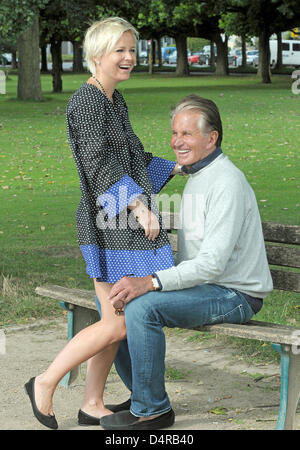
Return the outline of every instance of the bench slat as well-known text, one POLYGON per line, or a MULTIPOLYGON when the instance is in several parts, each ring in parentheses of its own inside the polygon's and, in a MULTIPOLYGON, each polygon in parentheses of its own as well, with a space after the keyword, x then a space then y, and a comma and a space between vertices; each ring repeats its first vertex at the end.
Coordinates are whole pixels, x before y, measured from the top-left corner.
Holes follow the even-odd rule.
POLYGON ((95 298, 95 291, 84 290, 72 288, 68 288, 56 285, 46 285, 42 286, 36 287, 35 292, 39 295, 51 298, 56 300, 65 302, 87 308, 97 310, 94 298, 95 298))
MULTIPOLYGON (((288 267, 300 268, 300 250, 299 248, 279 246, 268 244, 266 244, 266 250, 269 264, 288 267)), ((171 246, 173 252, 176 252, 178 248, 177 243, 177 234, 168 233, 168 236, 171 246)))
POLYGON ((240 324, 224 324, 208 325, 191 328, 198 331, 209 331, 218 334, 222 334, 236 337, 253 339, 275 343, 290 345, 299 345, 299 335, 296 336, 295 330, 300 331, 294 327, 286 325, 268 323, 256 321, 251 321, 246 324, 238 325, 240 324))
POLYGON ((262 223, 264 238, 267 241, 274 242, 278 242, 288 244, 300 244, 300 226, 294 225, 279 224, 268 222, 264 222, 262 223))
MULTIPOLYGON (((207 331, 224 334, 237 337, 261 340, 276 343, 283 343, 288 345, 292 345, 297 343, 295 334, 293 334, 297 328, 287 325, 277 324, 255 321, 250 321, 249 323, 240 325, 234 324, 217 324, 191 328, 198 331, 207 331)), ((61 301, 82 307, 95 310, 97 309, 94 299, 95 295, 94 291, 85 290, 70 288, 54 285, 45 285, 47 286, 37 287, 35 291, 39 295, 55 299, 57 301, 61 301)))
MULTIPOLYGON (((263 222, 262 225, 264 237, 265 241, 300 245, 300 226, 296 225, 280 224, 269 222, 263 222)), ((161 212, 165 229, 170 230, 177 230, 179 227, 179 213, 161 212)))
MULTIPOLYGON (((271 273, 274 285, 274 289, 282 290, 287 291, 300 292, 300 272, 280 271, 281 270, 271 269, 271 273)), ((177 252, 177 235, 168 233, 168 235, 172 250, 172 251, 177 252)), ((270 260, 272 260, 272 264, 280 265, 278 260, 275 257, 275 251, 271 250, 271 254, 269 262, 271 264, 270 260)), ((281 259, 286 263, 291 262, 287 256, 286 259, 281 259)), ((294 265, 291 267, 300 267, 294 265)), ((277 248, 276 245, 272 247, 277 248)), ((294 249, 288 248, 290 250, 294 249)), ((269 260, 269 253, 268 258, 269 260)))
POLYGON ((279 246, 266 244, 266 248, 267 256, 269 264, 274 265, 290 267, 296 268, 300 268, 300 248, 288 247, 279 246))
POLYGON ((273 269, 271 269, 271 274, 273 281, 274 289, 282 290, 287 291, 300 292, 300 272, 296 273, 297 272, 290 272, 273 269))

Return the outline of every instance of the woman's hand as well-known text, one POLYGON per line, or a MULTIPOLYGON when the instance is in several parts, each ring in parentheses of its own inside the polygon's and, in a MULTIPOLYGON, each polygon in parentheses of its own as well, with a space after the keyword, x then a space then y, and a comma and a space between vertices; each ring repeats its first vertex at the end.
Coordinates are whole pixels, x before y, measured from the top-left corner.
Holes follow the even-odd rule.
POLYGON ((146 207, 141 201, 137 200, 136 202, 136 206, 130 204, 129 207, 132 211, 136 219, 140 225, 144 228, 146 237, 150 240, 154 241, 159 234, 160 228, 159 222, 155 214, 150 211, 146 207))

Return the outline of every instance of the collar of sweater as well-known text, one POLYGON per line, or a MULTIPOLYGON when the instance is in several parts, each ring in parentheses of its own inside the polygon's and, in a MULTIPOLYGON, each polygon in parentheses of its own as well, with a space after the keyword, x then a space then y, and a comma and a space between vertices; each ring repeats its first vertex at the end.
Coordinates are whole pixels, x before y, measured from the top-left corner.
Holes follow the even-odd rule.
POLYGON ((217 147, 214 151, 207 156, 201 160, 192 165, 189 169, 184 166, 182 168, 183 171, 188 174, 193 174, 197 172, 208 165, 213 161, 220 155, 222 154, 222 150, 221 147, 217 147))

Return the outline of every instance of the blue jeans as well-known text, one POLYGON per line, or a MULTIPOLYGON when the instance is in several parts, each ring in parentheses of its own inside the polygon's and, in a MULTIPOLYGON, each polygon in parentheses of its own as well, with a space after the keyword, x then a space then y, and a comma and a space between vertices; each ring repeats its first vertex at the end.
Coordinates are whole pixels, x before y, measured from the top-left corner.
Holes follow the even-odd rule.
POLYGON ((198 325, 221 323, 245 323, 250 320, 254 313, 242 294, 234 290, 211 284, 204 284, 192 288, 175 291, 161 291, 150 292, 131 301, 125 308, 125 316, 127 331, 127 340, 122 341, 115 362, 116 368, 122 380, 131 392, 131 413, 137 416, 148 416, 167 412, 171 407, 165 388, 165 337, 162 327, 168 327, 191 328, 198 325))

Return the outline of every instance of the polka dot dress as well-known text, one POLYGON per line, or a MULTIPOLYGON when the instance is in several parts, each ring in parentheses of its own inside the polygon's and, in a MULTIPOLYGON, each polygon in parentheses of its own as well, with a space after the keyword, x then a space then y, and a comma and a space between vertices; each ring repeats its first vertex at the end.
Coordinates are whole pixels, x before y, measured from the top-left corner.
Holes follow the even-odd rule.
POLYGON ((84 83, 72 96, 67 107, 67 134, 78 172, 80 181, 81 197, 76 216, 78 240, 87 268, 88 275, 99 280, 114 283, 124 275, 143 276, 171 267, 174 263, 166 231, 162 229, 154 242, 148 240, 127 206, 137 197, 156 214, 161 224, 161 218, 153 197, 169 179, 175 163, 153 156, 145 151, 140 141, 133 131, 129 120, 127 106, 121 94, 116 89, 113 95, 113 104, 95 85, 84 83))

